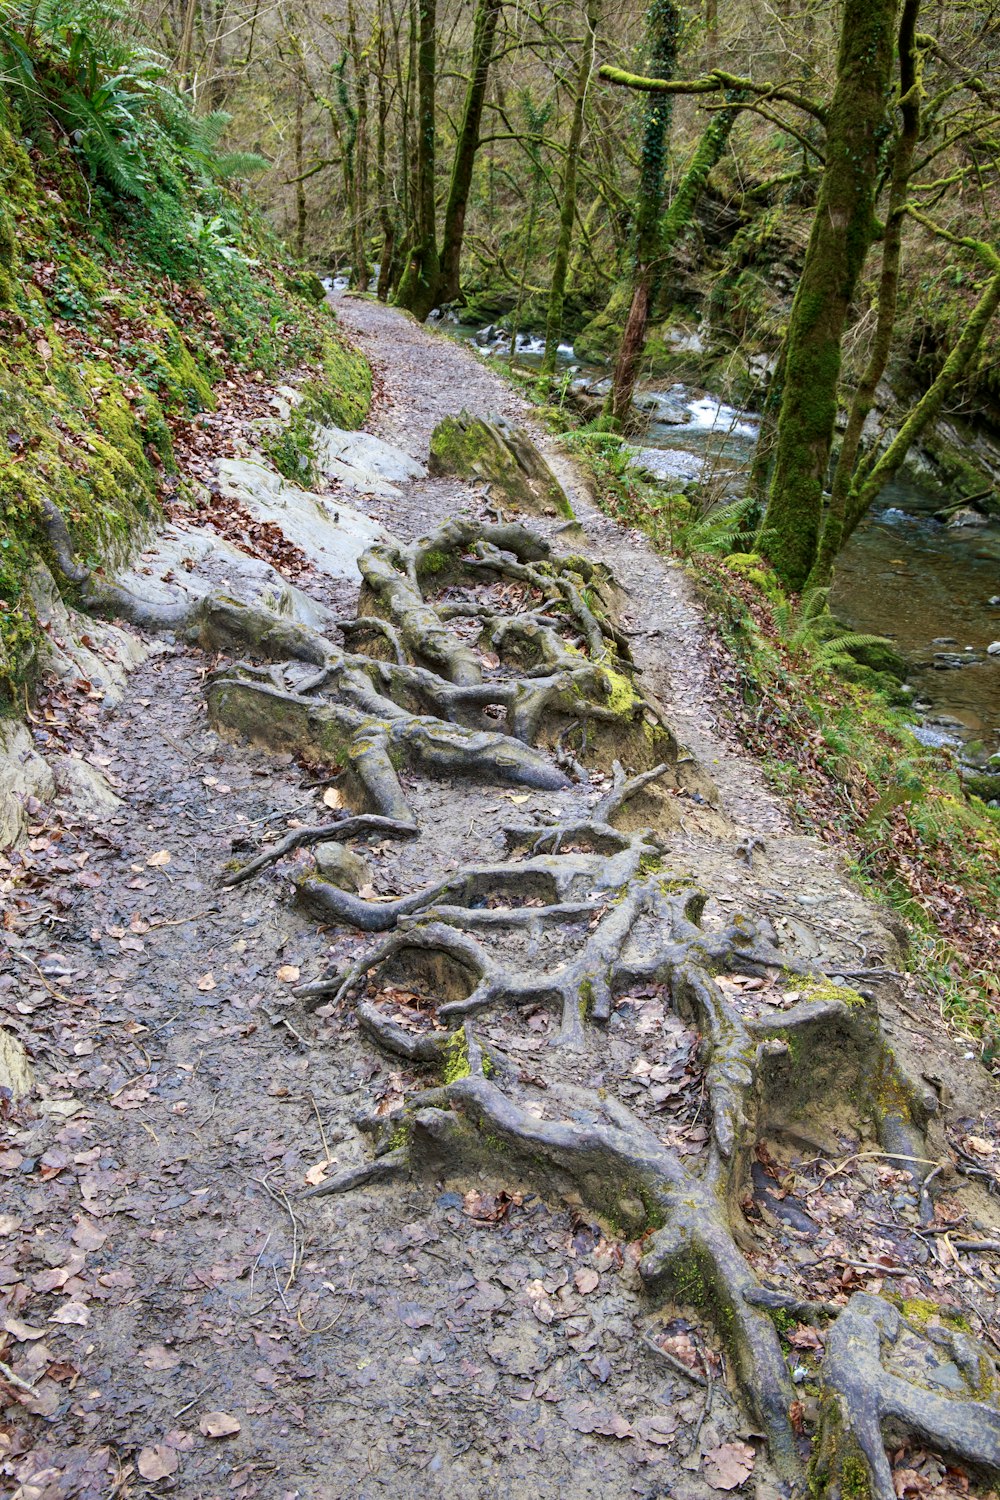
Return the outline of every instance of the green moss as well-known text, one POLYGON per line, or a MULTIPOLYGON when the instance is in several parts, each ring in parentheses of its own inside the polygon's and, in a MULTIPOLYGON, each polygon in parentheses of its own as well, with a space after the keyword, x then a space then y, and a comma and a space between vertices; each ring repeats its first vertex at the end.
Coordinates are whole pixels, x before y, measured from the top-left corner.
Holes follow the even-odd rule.
POLYGON ((469 1059, 468 1044, 464 1029, 459 1029, 450 1036, 443 1049, 444 1063, 443 1080, 447 1085, 470 1075, 471 1070, 469 1059))
POLYGON ((615 716, 625 720, 631 720, 642 707, 643 702, 632 681, 628 676, 603 664, 600 669, 601 674, 607 685, 607 697, 605 705, 615 716))
POLYGON ((833 1001, 852 1007, 864 1008, 868 1003, 860 993, 850 987, 837 985, 828 979, 800 981, 795 979, 795 985, 804 1000, 812 1002, 824 1002, 833 1001))

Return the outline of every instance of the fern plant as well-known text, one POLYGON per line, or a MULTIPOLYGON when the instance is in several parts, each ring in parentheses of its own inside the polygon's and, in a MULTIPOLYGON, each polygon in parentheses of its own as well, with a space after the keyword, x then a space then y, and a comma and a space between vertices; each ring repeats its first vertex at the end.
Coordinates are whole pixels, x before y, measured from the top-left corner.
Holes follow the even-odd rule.
POLYGON ((270 164, 255 153, 227 153, 219 145, 230 118, 220 110, 196 118, 185 99, 170 86, 167 62, 126 35, 123 25, 124 7, 115 0, 5 0, 0 16, 0 78, 26 132, 68 144, 83 163, 92 181, 110 191, 113 199, 138 200, 149 205, 159 195, 176 198, 206 190, 219 181, 265 170, 270 164))
POLYGON ((699 515, 681 528, 676 537, 676 548, 687 557, 697 553, 723 556, 737 550, 750 539, 751 528, 749 524, 754 510, 754 501, 749 496, 699 515))

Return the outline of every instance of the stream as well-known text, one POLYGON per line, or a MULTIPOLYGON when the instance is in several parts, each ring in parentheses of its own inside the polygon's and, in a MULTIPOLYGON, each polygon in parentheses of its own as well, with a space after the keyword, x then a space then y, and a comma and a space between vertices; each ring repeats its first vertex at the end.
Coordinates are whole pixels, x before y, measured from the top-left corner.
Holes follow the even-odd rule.
MULTIPOLYGON (((942 503, 909 480, 899 478, 884 490, 876 507, 849 542, 838 563, 830 603, 849 630, 888 637, 910 664, 909 682, 920 717, 916 732, 927 744, 982 745, 979 756, 1000 753, 1000 654, 987 651, 1000 637, 1000 523, 965 526, 945 525, 933 518, 942 503)), ((639 392, 636 405, 649 412, 649 425, 636 446, 636 463, 663 483, 713 481, 722 496, 738 494, 758 436, 758 417, 729 406, 708 393, 677 384, 639 392)), ((507 363, 510 338, 496 329, 440 321, 441 331, 507 363)), ((572 374, 574 386, 600 396, 607 387, 607 369, 575 363, 571 345, 560 345, 558 368, 572 374)), ((527 369, 540 365, 545 341, 532 335, 519 335, 516 362, 527 369)))

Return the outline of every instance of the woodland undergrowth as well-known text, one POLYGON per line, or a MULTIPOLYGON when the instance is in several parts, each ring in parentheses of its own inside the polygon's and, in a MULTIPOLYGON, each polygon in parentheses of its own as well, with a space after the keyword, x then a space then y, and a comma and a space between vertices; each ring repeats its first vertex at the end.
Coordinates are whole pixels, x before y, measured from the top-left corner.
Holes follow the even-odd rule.
POLYGON ((226 115, 194 116, 155 58, 124 36, 113 7, 97 3, 64 9, 54 0, 29 12, 11 5, 0 24, 0 460, 0 710, 22 701, 36 669, 40 631, 31 595, 30 572, 48 557, 41 508, 47 499, 59 507, 88 566, 119 563, 161 516, 165 500, 181 506, 191 497, 177 475, 209 478, 209 460, 225 446, 226 409, 269 415, 267 386, 284 375, 303 385, 303 412, 349 427, 362 422, 370 400, 370 370, 339 333, 318 280, 291 269, 269 231, 226 185, 267 163, 222 149, 226 115))

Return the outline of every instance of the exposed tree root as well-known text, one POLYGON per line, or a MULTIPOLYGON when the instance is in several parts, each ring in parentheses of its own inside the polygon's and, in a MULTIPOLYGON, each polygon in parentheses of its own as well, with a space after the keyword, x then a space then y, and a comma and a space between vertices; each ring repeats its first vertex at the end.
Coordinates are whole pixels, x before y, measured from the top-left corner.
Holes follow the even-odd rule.
POLYGON ((613 785, 586 816, 505 828, 506 857, 464 868, 390 901, 372 901, 304 873, 296 897, 324 920, 383 935, 356 962, 297 993, 333 1005, 353 1004, 359 1024, 378 1047, 428 1076, 394 1110, 360 1120, 374 1152, 314 1190, 333 1194, 423 1168, 464 1170, 488 1160, 557 1192, 571 1188, 620 1231, 645 1240, 640 1272, 653 1300, 691 1306, 716 1325, 729 1356, 729 1373, 765 1436, 773 1468, 792 1490, 803 1492, 809 1459, 791 1416, 795 1394, 773 1318, 779 1311, 829 1326, 811 1487, 818 1496, 889 1499, 894 1491, 883 1444, 908 1433, 991 1475, 1000 1473, 996 1371, 981 1348, 957 1333, 947 1335, 961 1390, 930 1389, 903 1356, 921 1333, 880 1297, 855 1296, 844 1309, 761 1284, 746 1255, 753 1241, 742 1211, 757 1142, 818 1117, 845 1117, 863 1100, 884 1150, 921 1183, 930 1154, 924 1136, 930 1105, 901 1071, 880 1027, 875 1003, 782 953, 766 929, 742 917, 705 927, 705 892, 668 874, 665 841, 648 823, 663 787, 711 785, 681 754, 659 709, 638 684, 625 637, 611 619, 612 581, 584 559, 553 559, 545 542, 520 528, 453 521, 410 546, 381 545, 364 554, 360 616, 338 627, 358 653, 272 613, 217 596, 184 605, 154 606, 93 578, 74 561, 64 525, 55 514, 48 521, 54 557, 88 607, 122 615, 145 628, 169 629, 237 661, 210 678, 207 700, 216 724, 342 771, 354 815, 293 831, 226 879, 233 885, 301 846, 330 837, 415 837, 420 831, 397 771, 404 762, 431 775, 474 777, 549 790, 569 785, 553 755, 585 778, 587 765, 613 766, 613 785), (709 1137, 702 1151, 681 1150, 656 1112, 589 1083, 628 1021, 623 996, 660 986, 678 1018, 697 1032, 709 1137), (524 1013, 550 1019, 556 1079, 528 1073, 502 1040, 524 1013), (795 981, 797 1004, 759 1014, 717 981, 731 973, 795 981))

